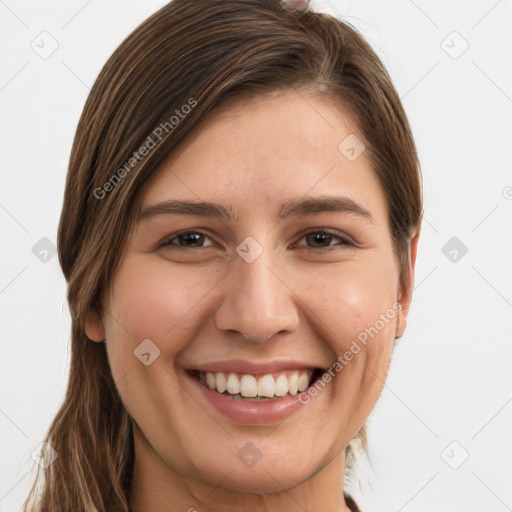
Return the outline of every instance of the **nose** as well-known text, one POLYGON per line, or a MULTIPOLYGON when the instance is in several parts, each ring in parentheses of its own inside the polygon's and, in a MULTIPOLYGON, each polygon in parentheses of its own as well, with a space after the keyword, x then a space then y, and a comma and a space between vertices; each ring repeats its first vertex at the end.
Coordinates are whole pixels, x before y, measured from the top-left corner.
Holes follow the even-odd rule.
POLYGON ((239 257, 235 260, 234 266, 224 280, 221 305, 216 312, 215 320, 218 330, 236 332, 251 343, 263 343, 278 333, 293 332, 297 327, 299 317, 292 290, 292 284, 283 266, 276 264, 276 259, 272 257, 270 250, 266 249, 257 259, 250 263, 239 257))

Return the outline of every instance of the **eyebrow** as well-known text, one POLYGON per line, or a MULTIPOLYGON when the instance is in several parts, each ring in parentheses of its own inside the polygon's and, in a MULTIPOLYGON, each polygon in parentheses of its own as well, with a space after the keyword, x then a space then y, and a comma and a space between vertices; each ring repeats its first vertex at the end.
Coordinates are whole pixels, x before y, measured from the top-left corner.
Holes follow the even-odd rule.
MULTIPOLYGON (((292 199, 282 204, 275 220, 283 220, 294 217, 319 214, 326 212, 351 213, 367 219, 374 222, 370 212, 359 203, 345 196, 321 196, 317 197, 292 199)), ((170 215, 191 215, 215 218, 220 220, 235 221, 239 220, 231 208, 217 203, 200 201, 168 200, 144 208, 139 215, 137 222, 141 222, 157 216, 170 215)))

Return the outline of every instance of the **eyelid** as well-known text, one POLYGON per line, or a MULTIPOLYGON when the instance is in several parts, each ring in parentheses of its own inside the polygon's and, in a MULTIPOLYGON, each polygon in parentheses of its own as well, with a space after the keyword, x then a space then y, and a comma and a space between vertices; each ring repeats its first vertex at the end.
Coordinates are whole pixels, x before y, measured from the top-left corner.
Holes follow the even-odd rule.
POLYGON ((180 245, 171 244, 170 242, 181 235, 189 233, 195 233, 200 234, 204 236, 213 240, 212 237, 202 230, 200 229, 186 229, 170 235, 166 237, 160 242, 159 241, 157 245, 157 249, 168 246, 175 247, 182 250, 187 251, 192 251, 195 249, 203 249, 201 248, 189 248, 189 249, 178 246, 180 245))
MULTIPOLYGON (((328 228, 308 228, 302 232, 297 236, 297 240, 292 243, 293 246, 297 246, 299 241, 311 234, 318 233, 324 233, 339 239, 341 243, 336 244, 323 247, 311 247, 303 246, 300 248, 311 249, 321 251, 332 250, 332 247, 340 246, 351 247, 358 247, 359 245, 354 239, 345 233, 336 229, 328 228)), ((207 248, 212 248, 212 246, 204 247, 199 247, 185 248, 175 244, 171 244, 170 242, 182 235, 189 233, 195 233, 200 234, 210 239, 215 243, 211 236, 200 228, 193 229, 186 229, 170 235, 157 244, 156 250, 167 247, 175 247, 179 250, 186 252, 193 252, 203 250, 207 248)))
MULTIPOLYGON (((298 236, 299 241, 305 237, 310 234, 319 233, 324 233, 332 236, 339 239, 342 243, 332 246, 320 247, 316 248, 312 247, 304 247, 307 248, 321 250, 327 250, 338 245, 345 246, 350 246, 357 247, 359 244, 351 237, 343 232, 336 229, 326 228, 309 228, 298 236)), ((298 242, 293 242, 295 246, 298 242)))

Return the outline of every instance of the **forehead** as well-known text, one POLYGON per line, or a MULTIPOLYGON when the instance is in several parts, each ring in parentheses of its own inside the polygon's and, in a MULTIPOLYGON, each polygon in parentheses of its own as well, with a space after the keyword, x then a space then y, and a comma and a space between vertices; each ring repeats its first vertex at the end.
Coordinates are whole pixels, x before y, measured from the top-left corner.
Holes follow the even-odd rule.
POLYGON ((223 201, 234 213, 264 206, 276 212, 284 200, 309 195, 343 194, 360 203, 366 203, 371 209, 386 210, 385 200, 367 150, 354 159, 346 153, 347 147, 355 144, 358 152, 365 146, 363 136, 346 110, 332 99, 292 91, 254 99, 225 102, 194 130, 181 147, 162 164, 146 185, 142 195, 142 209, 154 203, 170 199, 223 201))

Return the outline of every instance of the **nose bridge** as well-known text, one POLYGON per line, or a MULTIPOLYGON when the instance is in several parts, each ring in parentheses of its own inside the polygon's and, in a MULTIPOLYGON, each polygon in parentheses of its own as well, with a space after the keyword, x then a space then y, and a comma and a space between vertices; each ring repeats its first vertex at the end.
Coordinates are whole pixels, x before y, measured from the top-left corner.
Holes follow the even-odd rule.
POLYGON ((225 285, 222 304, 216 313, 216 324, 219 329, 227 331, 238 331, 244 338, 253 342, 263 342, 276 333, 283 331, 293 331, 297 324, 297 313, 291 291, 285 284, 280 271, 281 267, 271 250, 265 247, 255 259, 244 256, 255 250, 254 241, 249 239, 248 245, 240 244, 237 257, 225 285))

